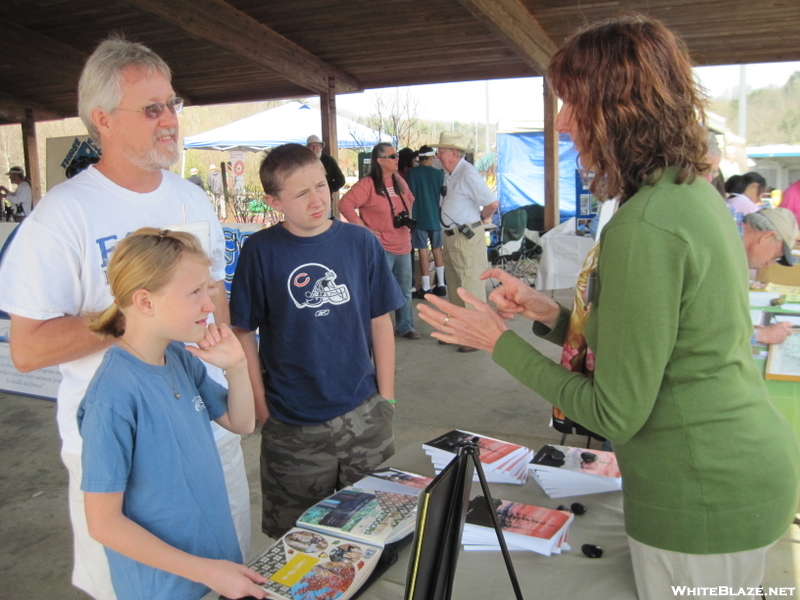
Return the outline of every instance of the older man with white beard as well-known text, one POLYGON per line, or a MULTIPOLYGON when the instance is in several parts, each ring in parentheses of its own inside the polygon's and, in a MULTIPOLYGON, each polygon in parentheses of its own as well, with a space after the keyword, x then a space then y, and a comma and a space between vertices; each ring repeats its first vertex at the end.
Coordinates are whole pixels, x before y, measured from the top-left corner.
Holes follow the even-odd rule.
MULTIPOLYGON (((115 599, 104 548, 88 535, 81 491, 81 440, 76 421, 77 408, 105 352, 116 340, 87 330, 87 314, 103 310, 112 303, 106 272, 110 254, 120 240, 138 228, 148 226, 160 229, 185 222, 204 222, 208 224, 213 276, 216 281, 215 320, 229 322, 224 282, 225 266, 223 232, 206 195, 198 187, 166 170, 179 159, 177 114, 184 103, 172 90, 169 66, 147 47, 120 39, 103 41, 87 61, 79 83, 79 113, 93 140, 102 147, 101 161, 49 191, 21 226, 1 267, 0 308, 11 314, 11 353, 15 366, 23 372, 59 364, 64 377, 58 393, 58 422, 62 443, 62 458, 69 472, 69 499, 74 538, 75 564, 72 583, 99 600, 115 599)), ((215 429, 235 524, 244 558, 249 554, 250 534, 249 496, 239 437, 219 428, 215 429)))
POLYGON ((335 193, 345 185, 345 178, 336 160, 323 150, 325 143, 316 135, 312 135, 307 138, 307 147, 312 150, 322 163, 326 173, 326 178, 331 194, 335 193))

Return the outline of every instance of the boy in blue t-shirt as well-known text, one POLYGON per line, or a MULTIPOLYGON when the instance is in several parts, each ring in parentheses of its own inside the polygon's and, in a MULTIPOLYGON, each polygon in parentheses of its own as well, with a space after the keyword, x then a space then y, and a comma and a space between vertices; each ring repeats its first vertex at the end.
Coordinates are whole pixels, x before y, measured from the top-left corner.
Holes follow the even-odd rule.
POLYGON ((262 487, 262 531, 275 539, 286 532, 306 509, 346 485, 350 485, 394 453, 392 425, 394 398, 394 330, 389 314, 406 301, 387 264, 381 245, 369 230, 329 218, 330 197, 324 169, 318 158, 306 146, 288 144, 272 149, 261 164, 260 174, 268 205, 284 214, 285 222, 252 235, 244 246, 238 261, 231 292, 231 322, 247 356, 258 420, 262 425, 261 479, 262 487))

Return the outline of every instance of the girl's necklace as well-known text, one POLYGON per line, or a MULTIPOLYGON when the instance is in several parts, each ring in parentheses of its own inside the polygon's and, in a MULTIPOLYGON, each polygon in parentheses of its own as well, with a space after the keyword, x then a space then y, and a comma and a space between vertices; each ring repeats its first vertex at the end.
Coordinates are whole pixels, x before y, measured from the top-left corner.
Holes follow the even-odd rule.
POLYGON ((175 380, 175 374, 165 355, 165 363, 168 367, 171 375, 172 384, 152 365, 146 361, 144 357, 124 339, 120 338, 119 341, 124 343, 146 364, 160 377, 164 380, 167 385, 172 389, 175 399, 180 399, 181 395, 176 389, 175 380))

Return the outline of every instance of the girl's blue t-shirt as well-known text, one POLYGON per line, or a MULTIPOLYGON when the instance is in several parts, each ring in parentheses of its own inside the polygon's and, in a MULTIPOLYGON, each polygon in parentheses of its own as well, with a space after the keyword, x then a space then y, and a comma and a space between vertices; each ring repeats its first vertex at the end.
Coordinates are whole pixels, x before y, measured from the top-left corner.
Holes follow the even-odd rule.
MULTIPOLYGON (((225 388, 209 378, 202 362, 187 352, 181 343, 173 342, 166 350, 167 365, 151 366, 117 346, 110 347, 91 383, 77 413, 79 429, 83 440, 81 489, 86 492, 107 493, 124 492, 123 514, 168 544, 195 556, 243 562, 232 518, 220 459, 210 426, 210 420, 217 419, 227 411, 225 388), (180 399, 175 399, 172 388, 173 377, 180 399)), ((206 586, 137 562, 106 548, 113 584, 119 600, 164 599, 197 599, 209 592, 206 586)))

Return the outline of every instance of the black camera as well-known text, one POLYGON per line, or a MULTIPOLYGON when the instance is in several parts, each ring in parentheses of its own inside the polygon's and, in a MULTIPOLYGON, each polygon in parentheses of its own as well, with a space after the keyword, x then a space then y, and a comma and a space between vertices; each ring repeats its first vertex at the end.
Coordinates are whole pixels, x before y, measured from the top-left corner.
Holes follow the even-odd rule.
POLYGON ((406 209, 397 214, 393 216, 393 224, 395 228, 399 228, 405 226, 412 230, 416 229, 417 222, 409 217, 409 211, 406 209))
POLYGON ((467 225, 463 224, 458 224, 457 228, 460 233, 466 236, 467 239, 471 239, 474 237, 475 233, 473 229, 467 225))

